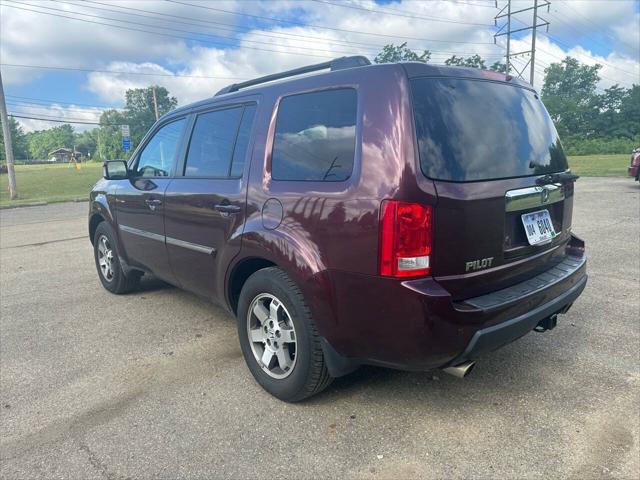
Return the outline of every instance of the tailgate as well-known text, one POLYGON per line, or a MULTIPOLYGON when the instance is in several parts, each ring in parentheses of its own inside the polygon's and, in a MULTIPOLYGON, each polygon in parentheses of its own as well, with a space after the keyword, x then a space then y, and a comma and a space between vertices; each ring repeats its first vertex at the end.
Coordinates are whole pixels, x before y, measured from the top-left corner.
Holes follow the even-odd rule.
POLYGON ((438 199, 434 214, 434 248, 431 255, 431 273, 458 300, 485 294, 526 280, 562 261, 570 233, 573 193, 573 180, 555 128, 545 108, 535 91, 524 86, 491 80, 445 77, 419 77, 411 80, 411 91, 421 172, 434 182, 438 199), (527 217, 529 233, 525 228, 523 215, 540 211, 537 215, 527 217))
POLYGON ((564 258, 564 247, 570 238, 573 196, 572 183, 567 186, 556 184, 541 186, 531 186, 529 180, 497 180, 489 185, 467 184, 462 187, 446 182, 435 182, 438 195, 438 203, 435 219, 434 255, 432 273, 441 284, 458 300, 485 294, 523 281, 551 268, 564 258), (549 243, 529 245, 521 215, 547 209, 557 235, 549 243))

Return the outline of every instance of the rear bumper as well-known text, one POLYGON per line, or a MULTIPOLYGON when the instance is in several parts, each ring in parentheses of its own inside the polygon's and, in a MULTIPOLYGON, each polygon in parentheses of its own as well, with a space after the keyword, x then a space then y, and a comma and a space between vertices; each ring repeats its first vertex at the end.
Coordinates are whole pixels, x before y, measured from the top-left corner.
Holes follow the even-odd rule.
POLYGON ((565 313, 582 292, 587 284, 586 263, 582 242, 575 237, 564 253, 558 256, 547 270, 521 283, 481 296, 456 302, 448 292, 432 278, 400 282, 373 276, 358 276, 341 272, 333 272, 332 279, 336 291, 347 292, 335 300, 337 324, 326 332, 324 344, 325 354, 331 374, 335 376, 347 373, 359 364, 370 364, 405 370, 426 370, 445 367, 476 358, 516 340, 534 329, 540 321, 557 314, 565 313))
POLYGON ((553 315, 566 312, 571 305, 581 294, 587 284, 587 276, 583 275, 573 287, 554 299, 526 313, 507 321, 485 328, 476 331, 464 351, 450 363, 455 365, 467 360, 472 360, 483 354, 497 349, 529 333, 543 320, 553 315))

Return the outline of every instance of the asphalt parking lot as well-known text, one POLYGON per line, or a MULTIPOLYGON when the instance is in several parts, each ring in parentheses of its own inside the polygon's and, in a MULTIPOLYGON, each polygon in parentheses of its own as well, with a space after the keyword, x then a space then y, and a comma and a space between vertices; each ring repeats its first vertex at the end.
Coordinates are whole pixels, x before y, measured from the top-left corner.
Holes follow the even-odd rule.
POLYGON ((640 478, 640 187, 630 179, 581 178, 577 183, 573 230, 587 241, 590 281, 583 295, 552 333, 531 334, 480 361, 472 375, 463 381, 440 373, 407 373, 367 367, 336 381, 326 392, 299 405, 284 404, 265 393, 255 382, 245 366, 236 337, 234 319, 217 306, 153 280, 146 280, 140 292, 124 296, 111 295, 99 285, 86 232, 86 203, 70 203, 0 211, 0 457, 2 478, 266 478, 640 478))

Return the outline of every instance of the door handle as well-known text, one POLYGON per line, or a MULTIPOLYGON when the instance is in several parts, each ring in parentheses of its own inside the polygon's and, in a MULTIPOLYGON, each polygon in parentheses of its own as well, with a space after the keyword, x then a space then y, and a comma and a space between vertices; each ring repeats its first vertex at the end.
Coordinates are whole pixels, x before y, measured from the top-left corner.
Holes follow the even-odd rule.
POLYGON ((235 214, 240 213, 241 209, 239 206, 225 203, 221 204, 218 204, 214 205, 214 209, 219 212, 226 216, 230 215, 231 214, 235 214))
POLYGON ((162 201, 159 199, 146 199, 145 202, 146 204, 152 211, 162 204, 162 201))

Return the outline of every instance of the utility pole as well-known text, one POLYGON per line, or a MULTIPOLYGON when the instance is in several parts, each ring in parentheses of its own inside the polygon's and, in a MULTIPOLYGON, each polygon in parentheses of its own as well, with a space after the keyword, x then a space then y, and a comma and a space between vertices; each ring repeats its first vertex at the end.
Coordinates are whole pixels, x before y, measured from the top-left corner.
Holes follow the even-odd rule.
POLYGON ((16 185, 14 163, 12 143, 10 127, 7 112, 1 73, 0 74, 0 118, 2 125, 4 140, 5 153, 6 157, 10 199, 13 200, 17 198, 17 190, 16 185))
POLYGON ((530 80, 529 84, 533 85, 534 81, 535 54, 536 36, 537 14, 538 4, 538 0, 534 0, 533 17, 533 22, 531 50, 531 59, 530 80))
MULTIPOLYGON (((529 81, 532 85, 534 80, 535 64, 536 32, 537 28, 544 27, 548 30, 549 22, 538 15, 538 7, 547 7, 547 13, 551 3, 547 0, 543 0, 539 5, 539 0, 533 0, 533 6, 513 11, 511 7, 512 0, 506 0, 506 4, 502 7, 494 19, 496 27, 501 19, 506 18, 506 23, 502 24, 494 35, 494 43, 498 43, 496 38, 507 35, 506 55, 505 57, 506 63, 506 73, 509 74, 513 70, 519 78, 526 80, 523 75, 528 66, 530 68, 529 77, 529 81), (522 32, 532 30, 531 48, 527 50, 517 52, 513 52, 511 48, 511 40, 514 33, 522 32), (524 27, 513 30, 511 28, 511 20, 514 15, 533 10, 533 23, 524 27), (522 68, 517 68, 511 59, 524 56, 529 56, 528 60, 522 68), (540 19, 541 23, 537 23, 540 19)), ((498 0, 496 0, 496 9, 498 6, 498 0)))
POLYGON ((152 86, 152 92, 154 109, 156 121, 159 119, 158 108, 157 104, 156 91, 156 85, 152 86))
MULTIPOLYGON (((510 69, 510 52, 511 30, 511 0, 508 0, 507 7, 508 11, 507 18, 507 36, 506 59, 506 73, 508 76, 510 69)), ((495 36, 494 38, 494 44, 495 42, 495 36)))

